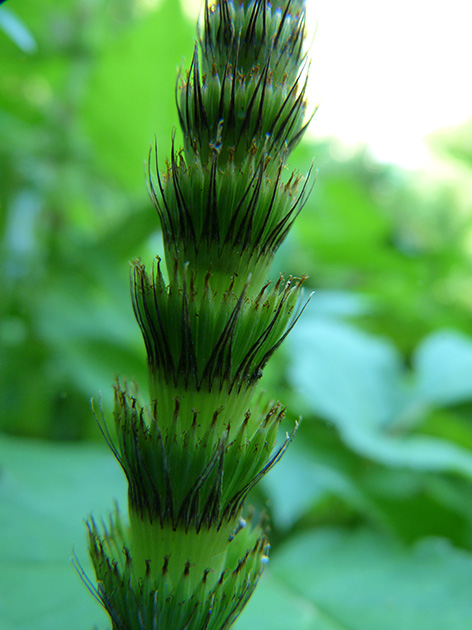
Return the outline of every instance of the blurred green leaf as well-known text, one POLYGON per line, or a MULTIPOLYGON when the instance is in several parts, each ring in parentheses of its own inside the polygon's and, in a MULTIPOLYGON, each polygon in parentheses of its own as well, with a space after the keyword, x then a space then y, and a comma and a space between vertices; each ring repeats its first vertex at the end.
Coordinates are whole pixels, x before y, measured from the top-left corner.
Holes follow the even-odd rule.
POLYGON ((304 395, 311 409, 330 420, 335 421, 347 432, 352 431, 380 430, 391 425, 407 404, 407 392, 402 381, 401 360, 391 344, 362 332, 343 322, 322 317, 310 317, 306 314, 291 335, 292 362, 290 374, 293 385, 304 395))
POLYGON ((348 505, 362 511, 367 511, 368 501, 363 493, 341 469, 322 461, 314 456, 314 449, 310 450, 301 443, 302 438, 293 443, 278 466, 273 469, 273 474, 267 476, 262 480, 262 485, 270 502, 272 516, 277 527, 288 529, 304 516, 313 508, 321 505, 330 497, 336 497, 341 499, 348 505))
POLYGON ((67 627, 76 630, 90 630, 93 623, 100 622, 104 628, 105 615, 87 592, 70 561, 74 550, 89 575, 93 575, 87 552, 84 519, 92 513, 104 515, 112 510, 115 499, 123 508, 126 504, 125 481, 120 468, 109 452, 101 447, 93 446, 55 445, 39 442, 0 437, 0 458, 1 466, 0 489, 0 591, 4 610, 0 612, 2 627, 18 630, 62 630, 67 627))
POLYGON ((472 452, 443 440, 412 434, 409 427, 416 424, 424 411, 423 402, 408 383, 408 375, 402 368, 400 356, 390 343, 366 334, 347 324, 337 321, 305 317, 294 330, 292 336, 292 363, 289 373, 292 384, 303 397, 309 410, 335 423, 347 444, 357 452, 389 466, 405 466, 420 470, 450 470, 472 476, 472 452))
MULTIPOLYGON (((472 601, 470 597, 470 585, 472 581, 472 554, 454 548, 445 541, 438 539, 425 540, 411 548, 403 547, 390 538, 381 536, 372 530, 350 531, 326 529, 301 536, 287 543, 273 558, 271 569, 277 578, 338 623, 338 627, 351 630, 441 630, 447 629, 466 630, 472 626, 472 601)), ((311 630, 317 630, 318 626, 314 624, 311 630)))
POLYGON ((340 625, 336 620, 315 605, 312 600, 290 586, 282 579, 273 573, 270 568, 265 570, 255 593, 240 617, 234 625, 234 630, 255 630, 259 629, 282 630, 345 630, 345 626, 340 625))
POLYGON ((454 331, 442 330, 428 337, 421 343, 414 356, 414 365, 416 373, 418 393, 429 403, 440 405, 450 405, 472 399, 472 339, 454 331))
POLYGON ((178 2, 166 0, 153 12, 133 24, 132 28, 122 33, 105 50, 95 65, 81 114, 82 123, 95 147, 96 156, 112 176, 133 190, 144 191, 145 179, 145 165, 152 140, 156 136, 160 144, 159 151, 162 163, 170 148, 171 131, 178 121, 174 100, 176 76, 185 54, 188 61, 191 57, 194 28, 184 16, 178 2))

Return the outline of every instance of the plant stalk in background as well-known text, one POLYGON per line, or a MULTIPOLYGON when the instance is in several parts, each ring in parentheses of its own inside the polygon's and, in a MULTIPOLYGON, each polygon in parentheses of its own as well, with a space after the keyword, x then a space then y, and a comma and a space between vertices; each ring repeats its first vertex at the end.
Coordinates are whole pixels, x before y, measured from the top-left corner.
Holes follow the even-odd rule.
POLYGON ((252 594, 267 558, 268 544, 261 525, 247 524, 241 514, 247 494, 282 456, 291 437, 276 449, 277 433, 285 409, 279 404, 251 403, 264 366, 298 319, 302 279, 280 279, 273 285, 266 279, 272 259, 306 200, 308 180, 286 170, 286 159, 305 131, 305 59, 303 51, 305 15, 304 0, 221 0, 205 4, 202 26, 189 70, 179 77, 176 90, 178 113, 184 139, 182 150, 173 146, 163 172, 157 162, 157 148, 149 154, 150 191, 162 226, 166 264, 158 259, 150 274, 139 260, 133 263, 132 298, 134 311, 143 335, 148 358, 150 402, 142 406, 132 388, 116 382, 114 420, 117 438, 111 437, 103 421, 101 430, 127 478, 129 523, 124 523, 118 511, 102 527, 89 521, 89 548, 98 583, 95 592, 110 616, 114 630, 219 630, 231 626, 252 594))

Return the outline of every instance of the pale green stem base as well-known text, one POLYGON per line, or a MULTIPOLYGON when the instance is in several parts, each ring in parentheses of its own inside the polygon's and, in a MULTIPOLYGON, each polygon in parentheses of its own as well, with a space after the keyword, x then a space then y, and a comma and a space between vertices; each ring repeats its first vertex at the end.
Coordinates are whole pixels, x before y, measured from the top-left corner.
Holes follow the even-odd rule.
MULTIPOLYGON (((217 410, 221 410, 218 414, 217 421, 212 427, 213 434, 220 437, 229 429, 229 442, 233 439, 243 423, 256 387, 251 387, 238 393, 234 392, 229 393, 224 387, 222 391, 188 390, 173 387, 162 382, 154 375, 150 373, 149 381, 151 398, 156 401, 157 421, 164 436, 169 427, 179 422, 178 431, 184 433, 190 429, 194 421, 195 412, 197 412, 196 423, 196 436, 203 437, 207 434, 212 418, 217 410), (179 409, 178 419, 175 414, 176 401, 178 399, 179 409), (198 418, 203 418, 202 425, 198 418)), ((257 429, 260 423, 260 417, 258 408, 254 416, 250 418, 247 426, 248 430, 248 435, 252 435, 257 429)))
POLYGON ((190 528, 188 532, 182 529, 173 530, 170 526, 162 528, 157 522, 152 524, 147 521, 142 521, 140 517, 130 512, 130 552, 135 569, 133 573, 137 580, 146 574, 146 562, 150 561, 150 570, 152 575, 160 579, 164 574, 169 588, 175 588, 186 574, 189 591, 192 592, 201 582, 208 570, 207 582, 209 589, 217 583, 225 566, 230 537, 235 528, 235 524, 226 525, 219 530, 202 528, 198 533, 190 528))

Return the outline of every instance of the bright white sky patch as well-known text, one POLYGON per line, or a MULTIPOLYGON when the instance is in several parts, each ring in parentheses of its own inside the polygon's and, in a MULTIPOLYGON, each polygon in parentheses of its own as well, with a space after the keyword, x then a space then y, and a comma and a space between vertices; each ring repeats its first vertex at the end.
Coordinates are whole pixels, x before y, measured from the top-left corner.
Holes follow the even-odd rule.
POLYGON ((472 117, 472 40, 471 31, 472 3, 467 0, 450 0, 446 3, 422 0, 397 0, 390 2, 383 0, 318 0, 309 3, 311 25, 318 23, 313 49, 312 80, 312 95, 321 105, 311 129, 314 135, 331 134, 348 143, 367 142, 377 157, 409 166, 422 159, 424 150, 422 140, 426 134, 439 128, 457 123, 472 117))
MULTIPOLYGON (((320 106, 309 132, 316 137, 331 135, 348 144, 367 143, 377 158, 398 163, 408 167, 420 164, 426 156, 423 137, 434 130, 462 122, 472 117, 472 0, 450 0, 440 3, 433 0, 307 0, 309 29, 316 32, 312 49, 312 61, 309 101, 320 106)), ((201 5, 200 0, 181 0, 189 13, 195 16, 201 5)))

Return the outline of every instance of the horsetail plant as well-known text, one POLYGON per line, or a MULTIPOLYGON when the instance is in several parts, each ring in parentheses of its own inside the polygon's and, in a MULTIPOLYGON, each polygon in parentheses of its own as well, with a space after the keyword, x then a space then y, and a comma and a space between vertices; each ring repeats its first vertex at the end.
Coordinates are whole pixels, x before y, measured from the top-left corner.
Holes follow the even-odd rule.
POLYGON ((282 456, 292 436, 276 447, 278 429, 285 409, 278 404, 251 403, 263 368, 301 315, 300 292, 304 278, 268 282, 267 275, 274 256, 307 198, 307 180, 294 173, 286 177, 286 160, 305 130, 306 59, 303 49, 305 29, 305 0, 206 0, 201 29, 189 70, 179 76, 176 89, 178 115, 183 134, 183 148, 177 150, 173 138, 171 156, 161 172, 155 146, 149 156, 149 189, 162 226, 165 265, 158 259, 150 275, 139 260, 132 264, 132 305, 144 339, 148 361, 150 402, 142 406, 133 387, 116 382, 114 420, 117 438, 112 438, 103 420, 99 421, 103 434, 125 474, 128 484, 128 519, 125 524, 117 508, 106 526, 89 519, 89 548, 98 586, 89 585, 108 613, 114 630, 219 630, 230 628, 251 596, 267 560, 268 544, 262 526, 243 521, 242 510, 246 495, 282 456))

